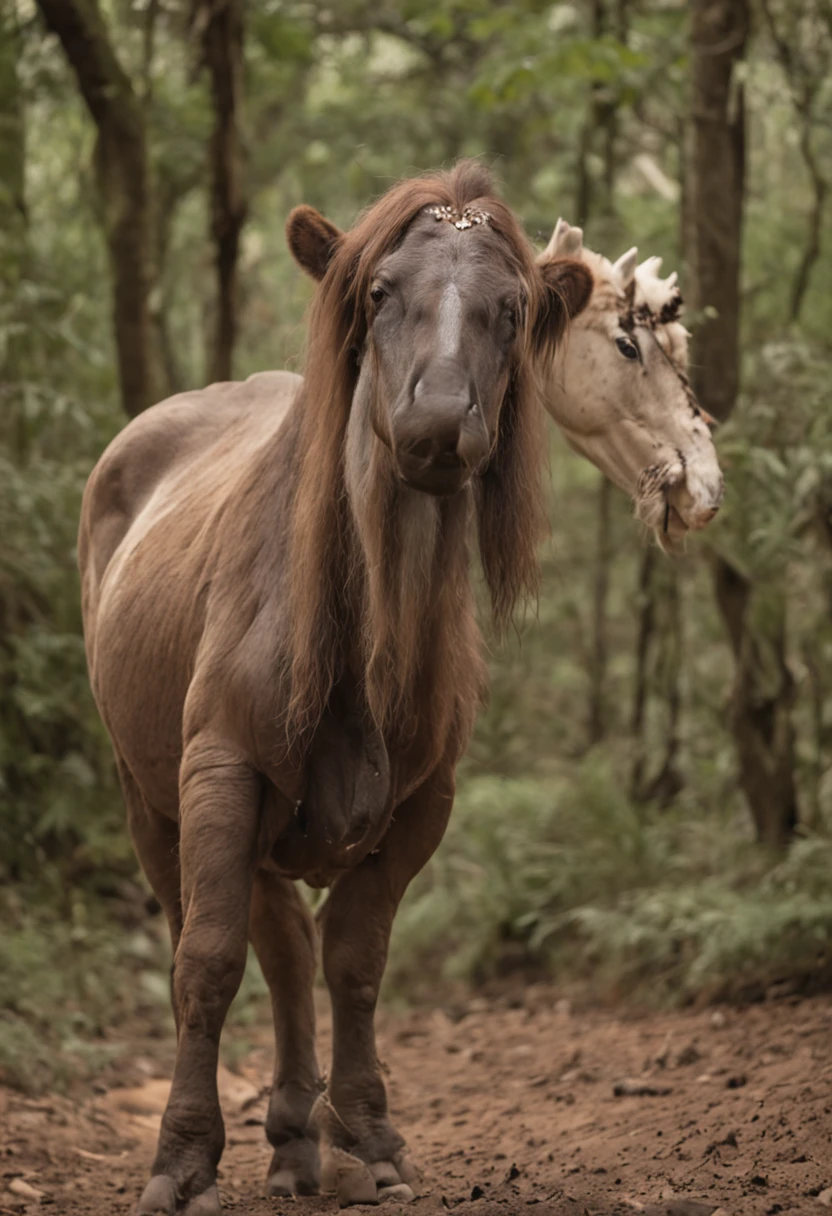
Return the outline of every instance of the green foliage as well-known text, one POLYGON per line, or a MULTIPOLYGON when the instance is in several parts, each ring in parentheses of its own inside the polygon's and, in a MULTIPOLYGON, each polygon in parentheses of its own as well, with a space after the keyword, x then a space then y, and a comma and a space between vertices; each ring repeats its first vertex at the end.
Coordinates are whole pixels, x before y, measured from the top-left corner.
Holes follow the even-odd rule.
POLYGON ((605 765, 588 759, 554 780, 475 778, 462 788, 444 847, 404 903, 396 925, 388 985, 408 987, 412 973, 482 979, 509 966, 547 972, 572 983, 578 978, 601 998, 630 992, 653 1001, 685 1001, 704 995, 715 998, 756 996, 780 981, 814 988, 832 980, 832 895, 828 880, 832 843, 827 836, 797 840, 784 860, 774 860, 753 849, 744 821, 718 814, 692 821, 677 810, 669 814, 631 805, 605 765))
POLYGON ((166 953, 156 934, 137 927, 135 913, 126 914, 125 904, 116 902, 90 907, 80 892, 68 893, 60 906, 31 907, 23 903, 22 890, 0 894, 0 922, 5 927, 0 939, 0 1080, 31 1091, 65 1083, 79 1075, 90 1075, 119 1048, 107 1041, 107 1027, 133 1017, 153 1027, 169 1019, 167 985, 161 974, 166 953))
POLYGON ((506 942, 523 943, 530 958, 540 957, 539 948, 549 938, 561 916, 602 891, 612 897, 635 886, 656 882, 668 860, 636 811, 616 789, 610 773, 595 759, 545 779, 472 777, 460 788, 446 842, 427 876, 402 913, 398 931, 405 941, 412 935, 428 949, 438 938, 448 950, 452 974, 468 975, 494 967, 506 942))
POLYGON ((56 881, 60 873, 84 873, 105 858, 133 870, 118 813, 109 744, 91 698, 83 647, 75 543, 83 484, 103 437, 116 431, 117 417, 84 406, 42 380, 34 362, 42 356, 54 370, 71 372, 75 359, 95 360, 95 352, 86 347, 73 323, 73 309, 55 292, 23 283, 14 322, 8 317, 3 332, 19 366, 32 359, 27 379, 7 384, 0 456, 0 656, 0 877, 56 881))
POLYGON ((795 842, 785 862, 760 873, 759 860, 703 877, 695 875, 674 884, 628 893, 612 906, 590 905, 577 908, 562 924, 577 930, 585 949, 584 964, 596 985, 610 981, 618 991, 637 988, 676 999, 762 996, 772 985, 783 984, 811 989, 827 986, 832 978, 832 900, 827 883, 813 889, 806 887, 821 859, 827 866, 832 858, 832 847, 825 837, 795 842))

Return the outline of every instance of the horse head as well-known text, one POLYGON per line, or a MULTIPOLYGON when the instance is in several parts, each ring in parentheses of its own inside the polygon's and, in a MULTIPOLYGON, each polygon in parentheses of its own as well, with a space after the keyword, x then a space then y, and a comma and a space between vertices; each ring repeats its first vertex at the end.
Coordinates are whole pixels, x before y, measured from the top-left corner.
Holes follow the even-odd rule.
POLYGON ((634 499, 636 516, 654 530, 664 550, 677 551, 688 531, 703 529, 717 513, 722 499, 723 480, 711 434, 713 420, 699 407, 687 377, 689 335, 680 320, 682 301, 675 272, 665 279, 658 278, 662 260, 653 256, 639 266, 635 247, 614 262, 583 247, 583 231, 560 219, 538 263, 544 267, 554 265, 562 258, 579 258, 593 275, 593 290, 588 303, 570 331, 569 338, 551 362, 545 406, 570 443, 634 499))

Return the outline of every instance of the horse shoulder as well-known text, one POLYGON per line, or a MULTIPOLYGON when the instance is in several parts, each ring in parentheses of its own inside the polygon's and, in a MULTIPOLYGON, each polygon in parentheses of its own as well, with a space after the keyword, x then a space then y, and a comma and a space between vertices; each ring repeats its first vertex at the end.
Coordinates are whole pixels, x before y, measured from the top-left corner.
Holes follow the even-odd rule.
POLYGON ((172 397, 140 414, 114 439, 97 463, 87 483, 82 506, 79 542, 79 561, 84 581, 98 588, 112 558, 140 514, 154 499, 163 498, 192 466, 229 435, 229 427, 234 429, 237 447, 244 457, 246 447, 279 428, 302 382, 301 377, 285 372, 264 372, 250 377, 247 381, 223 383, 172 397))

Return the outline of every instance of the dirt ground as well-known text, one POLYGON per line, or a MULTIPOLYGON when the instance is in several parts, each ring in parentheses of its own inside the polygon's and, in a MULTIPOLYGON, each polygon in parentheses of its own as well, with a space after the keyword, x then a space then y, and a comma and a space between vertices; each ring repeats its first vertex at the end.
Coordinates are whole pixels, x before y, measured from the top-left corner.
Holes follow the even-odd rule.
MULTIPOLYGON (((387 1069, 392 1113, 426 1175, 422 1196, 406 1210, 413 1216, 450 1210, 461 1216, 504 1216, 529 1209, 566 1216, 606 1216, 641 1211, 653 1216, 701 1216, 731 1214, 819 1213, 832 1204, 832 999, 774 1000, 756 1006, 635 1017, 574 1009, 546 988, 534 987, 519 1000, 473 998, 447 1009, 379 1014, 379 1053, 387 1069)), ((0 1215, 49 1211, 74 1216, 111 1216, 132 1211, 145 1177, 168 1087, 172 1044, 157 1041, 134 1044, 96 1082, 73 1096, 32 1099, 0 1088, 0 1215)), ((336 1211, 335 1199, 267 1200, 261 1194, 269 1155, 262 1128, 272 1056, 265 1027, 233 1073, 222 1067, 220 1077, 228 1140, 219 1183, 226 1207, 237 1216, 309 1216, 336 1211)), ((328 1049, 329 1021, 321 1011, 321 1043, 328 1049)), ((377 1211, 394 1216, 400 1206, 389 1200, 377 1211)))

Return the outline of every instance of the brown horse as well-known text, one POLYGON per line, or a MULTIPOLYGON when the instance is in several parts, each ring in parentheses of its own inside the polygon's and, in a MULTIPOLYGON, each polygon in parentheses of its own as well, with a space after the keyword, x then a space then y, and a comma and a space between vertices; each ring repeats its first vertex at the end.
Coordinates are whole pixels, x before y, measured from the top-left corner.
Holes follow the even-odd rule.
POLYGON ((535 368, 588 297, 592 279, 580 263, 563 259, 539 268, 515 218, 493 194, 488 172, 469 161, 451 171, 397 184, 344 235, 308 207, 293 211, 286 230, 294 256, 320 283, 311 312, 306 378, 272 372, 172 398, 133 421, 105 452, 86 488, 80 535, 86 641, 93 689, 114 744, 134 845, 169 921, 174 950, 172 993, 178 1040, 175 1072, 152 1172, 138 1211, 211 1215, 221 1210, 214 1177, 225 1139, 215 1080, 220 1033, 252 941, 272 995, 278 1057, 266 1128, 274 1153, 269 1180, 271 1194, 316 1193, 321 1185, 319 1142, 342 1203, 376 1200, 378 1187, 416 1177, 388 1115, 372 1025, 392 921, 405 887, 439 845, 452 806, 455 766, 466 744, 486 681, 469 580, 469 539, 474 529, 498 628, 536 581, 535 544, 544 521, 538 482, 544 444, 535 368), (317 933, 294 879, 332 887, 322 917, 324 971, 334 1008, 334 1047, 327 1095, 316 1062, 312 995, 317 933))

